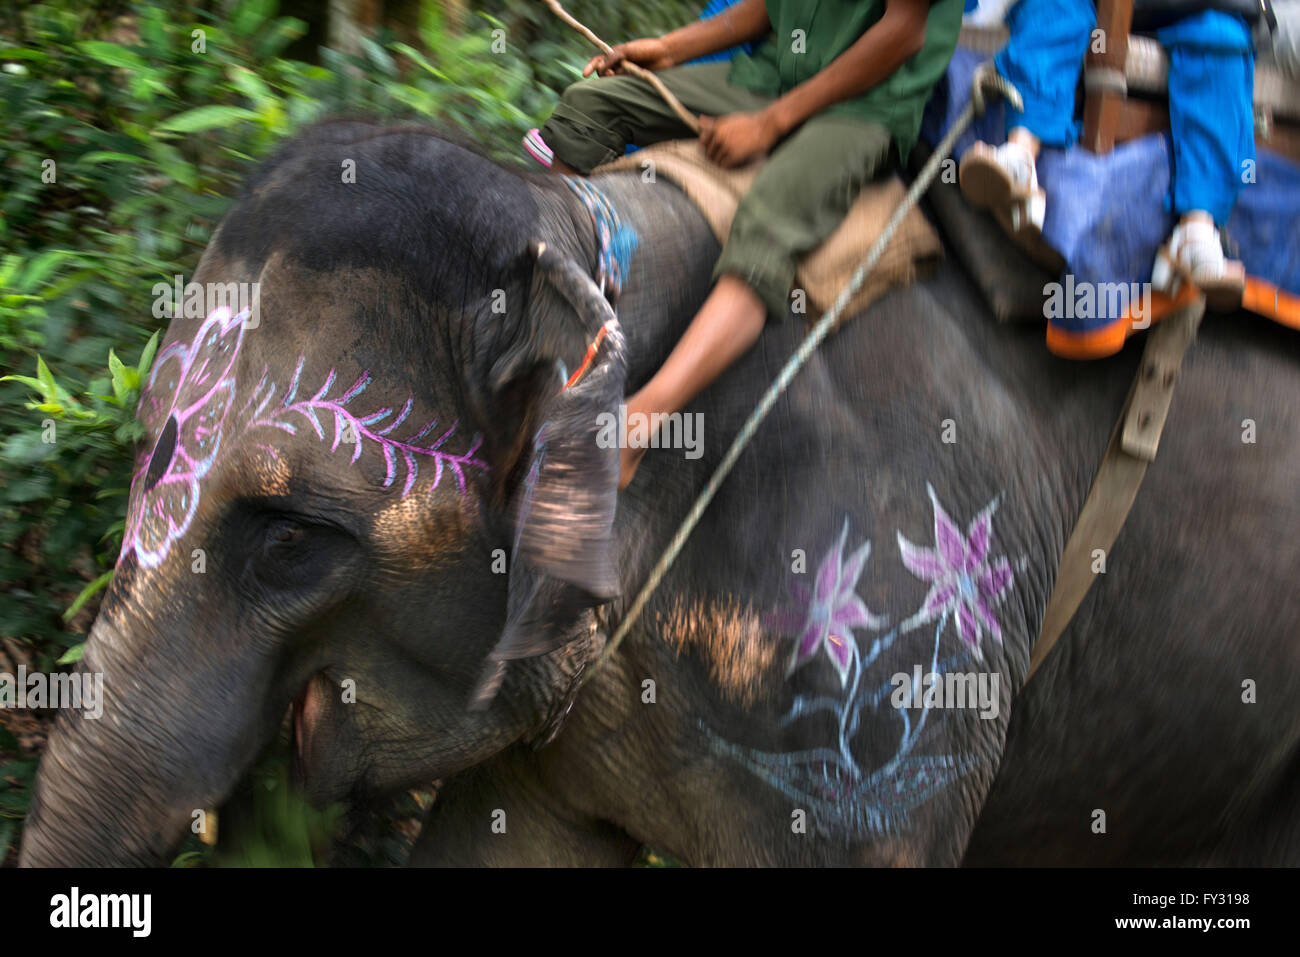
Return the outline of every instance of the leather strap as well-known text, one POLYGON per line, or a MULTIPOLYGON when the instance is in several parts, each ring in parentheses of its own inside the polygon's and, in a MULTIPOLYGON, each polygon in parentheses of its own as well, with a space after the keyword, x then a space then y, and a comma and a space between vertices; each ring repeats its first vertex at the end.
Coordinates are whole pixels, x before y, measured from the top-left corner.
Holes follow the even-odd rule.
POLYGON ((1193 340, 1205 311, 1205 297, 1201 296, 1159 322, 1149 335, 1142 362, 1078 519, 1062 553, 1057 580, 1047 603, 1039 636, 1032 647, 1027 682, 1046 659, 1087 594, 1096 577, 1092 569, 1094 550, 1101 549, 1108 555, 1132 507, 1149 463, 1154 460, 1169 409, 1174 387, 1187 348, 1193 340))

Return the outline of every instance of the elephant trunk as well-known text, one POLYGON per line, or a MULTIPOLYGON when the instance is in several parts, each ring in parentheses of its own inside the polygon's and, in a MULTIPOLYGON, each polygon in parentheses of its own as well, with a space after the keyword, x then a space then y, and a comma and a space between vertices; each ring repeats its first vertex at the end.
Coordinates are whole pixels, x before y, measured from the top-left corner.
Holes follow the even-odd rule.
POLYGON ((137 631, 130 640, 102 614, 93 628, 79 671, 102 676, 102 716, 95 719, 74 711, 62 711, 41 763, 20 856, 21 866, 138 866, 163 864, 201 812, 222 802, 275 728, 278 717, 265 706, 265 678, 256 679, 257 665, 226 660, 221 681, 206 679, 190 657, 173 652, 166 657, 141 650, 167 647, 167 643, 137 631))

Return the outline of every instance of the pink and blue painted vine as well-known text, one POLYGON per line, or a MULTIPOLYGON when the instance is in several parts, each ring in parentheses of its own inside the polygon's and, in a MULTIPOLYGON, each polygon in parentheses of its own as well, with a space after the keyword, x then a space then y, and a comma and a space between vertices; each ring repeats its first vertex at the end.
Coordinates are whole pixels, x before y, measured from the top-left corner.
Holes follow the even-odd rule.
MULTIPOLYGON (((476 434, 464 453, 446 449, 459 424, 454 421, 431 438, 439 426, 436 419, 400 439, 397 434, 414 409, 414 399, 409 397, 398 411, 389 406, 364 415, 348 408, 374 379, 364 370, 347 390, 331 398, 338 372, 333 368, 317 391, 299 396, 305 356, 300 356, 288 389, 276 403, 277 387, 267 368, 237 414, 231 415, 237 391, 235 367, 244 340, 246 312, 235 314, 223 306, 208 316, 190 343, 177 340, 161 351, 147 380, 137 412, 142 421, 158 439, 151 451, 141 450, 132 481, 132 498, 119 560, 134 552, 143 567, 155 567, 165 559, 173 543, 188 531, 201 498, 201 483, 219 457, 225 433, 238 434, 238 441, 253 441, 253 432, 273 429, 295 436, 300 425, 309 424, 318 439, 326 441, 326 422, 331 430, 330 451, 352 444, 350 464, 357 462, 367 444, 378 448, 387 467, 382 487, 394 488, 400 462, 404 472, 400 496, 410 495, 419 477, 421 461, 433 461, 435 472, 427 492, 437 488, 446 472, 454 476, 460 494, 466 493, 466 470, 487 468, 476 456, 483 438, 476 434)), ((278 457, 276 446, 258 440, 255 445, 278 457)))
POLYGON ((830 715, 837 730, 830 745, 794 752, 769 752, 737 745, 711 734, 715 749, 809 810, 822 829, 856 838, 899 830, 913 808, 976 766, 969 757, 949 754, 914 755, 931 709, 925 708, 914 726, 906 709, 890 709, 904 725, 895 753, 874 769, 863 769, 850 748, 869 709, 878 709, 891 685, 865 681, 868 669, 901 638, 925 625, 934 624, 929 672, 940 673, 982 655, 981 643, 984 632, 1000 644, 1003 635, 994 610, 1012 584, 1012 569, 1008 558, 989 556, 997 498, 976 515, 963 535, 927 484, 934 515, 935 547, 919 547, 896 533, 903 566, 931 587, 917 611, 860 650, 854 629, 882 630, 886 619, 869 611, 856 590, 871 550, 866 540, 845 557, 849 519, 819 564, 812 588, 797 582, 790 586, 794 605, 764 618, 767 628, 794 641, 787 681, 824 651, 840 680, 840 695, 797 695, 779 724, 782 728, 815 714, 830 715), (955 621, 961 651, 940 661, 940 639, 949 621, 955 621))
POLYGON ((465 469, 469 467, 486 468, 475 456, 483 439, 477 434, 467 451, 458 455, 442 448, 458 427, 455 421, 428 444, 419 444, 437 428, 438 420, 432 420, 405 439, 396 439, 391 435, 407 420, 415 401, 408 397, 400 412, 381 428, 376 428, 393 414, 394 409, 386 407, 364 416, 355 415, 346 407, 372 383, 370 371, 364 371, 350 387, 335 400, 327 396, 336 379, 336 369, 331 369, 322 387, 308 398, 296 398, 306 357, 300 357, 289 388, 280 404, 272 403, 277 386, 270 382, 266 369, 245 407, 258 403, 244 429, 275 428, 292 435, 298 431, 293 417, 298 416, 310 425, 319 439, 326 438, 320 416, 332 417, 331 451, 336 451, 341 443, 354 445, 351 462, 355 463, 360 457, 365 441, 371 441, 381 449, 387 466, 384 487, 392 487, 396 477, 398 457, 403 462, 406 474, 401 493, 403 497, 409 494, 419 476, 419 459, 427 457, 434 462, 436 471, 429 491, 439 486, 445 468, 454 475, 461 495, 466 491, 465 469))

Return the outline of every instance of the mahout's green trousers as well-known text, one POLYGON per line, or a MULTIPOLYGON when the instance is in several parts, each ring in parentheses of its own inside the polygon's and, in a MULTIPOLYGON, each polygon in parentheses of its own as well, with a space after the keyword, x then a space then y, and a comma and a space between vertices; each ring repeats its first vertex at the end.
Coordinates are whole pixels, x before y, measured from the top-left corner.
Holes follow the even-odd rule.
MULTIPOLYGON (((891 135, 882 124, 823 113, 810 119, 777 146, 737 209, 728 238, 714 270, 714 279, 732 273, 747 282, 765 302, 770 316, 785 317, 798 260, 821 244, 841 223, 863 185, 878 176, 890 158, 891 135)), ((583 80, 571 85, 540 132, 555 156, 583 175, 623 154, 627 145, 645 146, 665 140, 694 136, 648 82, 627 75, 583 80)), ((689 111, 713 116, 762 110, 773 99, 726 82, 729 64, 724 62, 666 69, 657 74, 689 111)))

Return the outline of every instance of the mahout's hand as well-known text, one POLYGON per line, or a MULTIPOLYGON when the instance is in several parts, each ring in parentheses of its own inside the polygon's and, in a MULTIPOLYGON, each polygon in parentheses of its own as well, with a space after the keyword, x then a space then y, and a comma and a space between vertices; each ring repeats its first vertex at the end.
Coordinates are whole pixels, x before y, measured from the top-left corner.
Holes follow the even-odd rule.
POLYGON ((709 159, 721 167, 728 168, 739 166, 769 153, 779 139, 779 132, 774 121, 765 111, 749 113, 735 113, 717 117, 700 116, 700 140, 709 159))
POLYGON ((629 61, 651 71, 665 69, 675 65, 667 45, 662 38, 656 37, 635 40, 614 46, 609 54, 601 54, 593 57, 583 69, 582 76, 587 77, 594 73, 601 76, 612 76, 623 61, 629 61))

